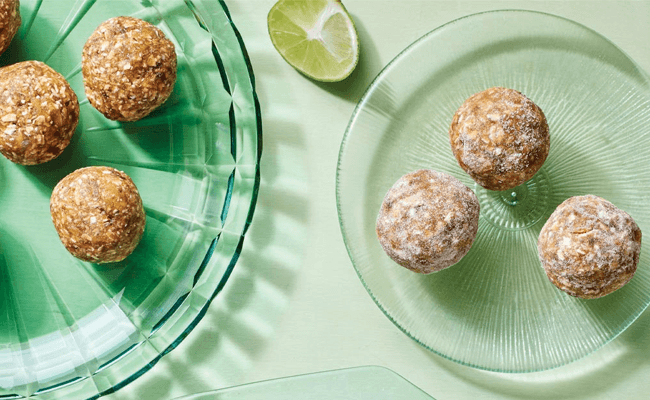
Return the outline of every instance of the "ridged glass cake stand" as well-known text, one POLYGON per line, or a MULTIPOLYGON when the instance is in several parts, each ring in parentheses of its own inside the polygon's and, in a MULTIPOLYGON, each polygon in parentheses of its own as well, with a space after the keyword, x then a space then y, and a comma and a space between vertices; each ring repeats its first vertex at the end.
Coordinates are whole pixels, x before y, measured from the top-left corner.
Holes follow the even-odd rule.
POLYGON ((342 143, 337 174, 337 202, 342 233, 352 262, 370 295, 390 320, 414 340, 438 354, 463 364, 492 371, 521 372, 549 369, 579 359, 603 346, 629 326, 650 303, 650 245, 644 243, 637 273, 627 286, 598 300, 582 300, 568 296, 549 282, 538 259, 536 245, 540 229, 556 206, 570 196, 592 194, 604 197, 632 215, 644 233, 650 235, 650 86, 648 78, 627 55, 601 35, 577 23, 548 14, 512 10, 477 14, 455 20, 425 35, 402 52, 376 78, 356 108, 342 143), (476 192, 481 206, 478 235, 469 253, 455 266, 428 276, 416 274, 396 265, 383 252, 375 233, 375 220, 385 193, 399 177, 422 167, 454 175, 476 192), (497 85, 519 90, 539 105, 547 116, 551 138, 550 153, 543 167, 530 181, 510 191, 494 192, 478 187, 458 165, 449 145, 448 130, 455 110, 471 95, 497 85))
POLYGON ((251 67, 244 46, 223 2, 194 0, 21 0, 22 25, 10 48, 0 59, 0 66, 31 59, 44 61, 67 78, 80 99, 81 119, 70 145, 58 159, 38 166, 19 166, 0 156, 0 399, 38 398, 47 399, 95 398, 115 391, 149 370, 163 355, 175 348, 200 320, 229 277, 241 251, 245 235, 252 218, 257 196, 262 138, 260 114, 251 67), (82 46, 95 28, 106 19, 121 15, 135 16, 159 26, 175 44, 178 56, 178 78, 172 97, 158 110, 139 122, 121 123, 107 120, 89 104, 84 95, 80 63, 82 46), (107 165, 129 173, 142 195, 148 221, 144 236, 136 251, 123 262, 109 265, 89 264, 71 257, 60 242, 49 216, 49 197, 55 184, 74 169, 91 165, 107 165))

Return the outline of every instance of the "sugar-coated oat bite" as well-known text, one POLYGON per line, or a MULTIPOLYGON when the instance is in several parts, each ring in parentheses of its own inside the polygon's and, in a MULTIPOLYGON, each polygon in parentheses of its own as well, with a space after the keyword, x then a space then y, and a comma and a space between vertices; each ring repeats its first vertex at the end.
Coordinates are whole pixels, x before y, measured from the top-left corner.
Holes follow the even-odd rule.
POLYGON ((540 108, 520 92, 502 87, 494 87, 470 96, 455 113, 449 130, 450 142, 453 153, 462 169, 484 188, 497 191, 512 189, 533 177, 543 164, 549 152, 550 144, 549 128, 545 116, 540 108))
POLYGON ((82 71, 86 95, 91 105, 111 120, 134 121, 143 118, 166 101, 172 92, 177 77, 177 61, 174 44, 168 39, 160 29, 140 19, 122 16, 109 19, 100 25, 91 35, 83 47, 82 58, 82 71))
POLYGON ((25 61, 0 68, 0 152, 12 162, 27 165, 40 164, 51 160, 60 155, 70 142, 79 121, 79 104, 76 95, 62 75, 40 61, 25 61))
POLYGON ((7 49, 15 35, 21 24, 21 19, 19 9, 19 0, 0 0, 0 55, 7 49))
POLYGON ((376 232, 380 243, 386 254, 398 264, 412 271, 426 274, 442 270, 460 261, 471 248, 477 233, 480 206, 477 198, 471 190, 456 178, 440 172, 423 169, 404 175, 390 188, 383 201, 376 223, 376 232))
POLYGON ((81 260, 97 263, 105 263, 121 261, 133 252, 143 235, 146 220, 141 198, 135 185, 127 174, 112 168, 99 166, 82 168, 71 173, 61 180, 54 189, 50 201, 50 211, 55 228, 63 244, 70 253, 81 260))
POLYGON ((639 260, 642 233, 640 229, 630 215, 604 199, 593 195, 570 197, 557 207, 543 227, 538 238, 538 251, 540 260, 550 281, 560 289, 572 296, 588 299, 602 297, 622 287, 633 277, 639 260))

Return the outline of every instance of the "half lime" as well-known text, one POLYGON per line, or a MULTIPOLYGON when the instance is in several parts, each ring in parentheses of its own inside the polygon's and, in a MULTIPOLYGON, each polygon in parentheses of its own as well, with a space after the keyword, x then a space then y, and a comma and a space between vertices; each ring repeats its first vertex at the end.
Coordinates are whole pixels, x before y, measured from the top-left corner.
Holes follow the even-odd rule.
POLYGON ((279 0, 268 13, 268 29, 273 45, 285 60, 296 69, 311 78, 319 81, 330 82, 340 81, 349 76, 356 66, 359 58, 359 46, 357 34, 353 21, 342 3, 338 0, 279 0))

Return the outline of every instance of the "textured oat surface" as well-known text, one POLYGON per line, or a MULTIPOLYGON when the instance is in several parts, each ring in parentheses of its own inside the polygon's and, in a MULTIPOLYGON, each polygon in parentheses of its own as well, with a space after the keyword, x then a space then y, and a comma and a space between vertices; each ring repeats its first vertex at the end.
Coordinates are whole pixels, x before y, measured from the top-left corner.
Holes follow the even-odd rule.
POLYGON ((43 63, 36 61, 27 61, 0 68, 0 152, 13 162, 30 165, 46 162, 60 155, 69 143, 78 123, 79 117, 79 105, 76 95, 62 75, 43 63))
POLYGON ((86 167, 74 171, 59 182, 54 189, 51 197, 50 206, 53 223, 64 246, 76 257, 83 260, 97 263, 116 262, 126 258, 137 246, 143 234, 145 226, 145 216, 141 198, 135 185, 125 173, 109 167, 86 167))
POLYGON ((641 245, 641 231, 630 215, 600 197, 589 195, 571 197, 557 207, 542 229, 538 241, 538 250, 540 259, 549 279, 560 289, 573 296, 584 298, 598 298, 613 292, 627 283, 636 271, 641 245))
POLYGON ((8 47, 21 24, 21 19, 19 11, 19 0, 0 0, 0 54, 4 52, 8 47))
POLYGON ((449 133, 452 150, 461 167, 479 184, 488 190, 506 190, 516 187, 531 178, 542 166, 548 154, 550 146, 549 129, 544 114, 540 108, 518 91, 499 87, 494 87, 478 93, 467 99, 454 115, 449 133))
POLYGON ((115 17, 104 22, 93 32, 84 46, 82 56, 82 70, 86 95, 90 103, 109 119, 123 121, 134 121, 142 118, 166 101, 173 89, 176 78, 177 62, 174 44, 168 40, 160 29, 142 20, 131 17, 115 17))
POLYGON ((474 193, 457 179, 449 175, 431 170, 419 170, 402 177, 392 186, 383 200, 376 224, 376 233, 385 252, 397 263, 415 272, 428 273, 439 271, 456 263, 470 250, 478 229, 479 203, 474 193))

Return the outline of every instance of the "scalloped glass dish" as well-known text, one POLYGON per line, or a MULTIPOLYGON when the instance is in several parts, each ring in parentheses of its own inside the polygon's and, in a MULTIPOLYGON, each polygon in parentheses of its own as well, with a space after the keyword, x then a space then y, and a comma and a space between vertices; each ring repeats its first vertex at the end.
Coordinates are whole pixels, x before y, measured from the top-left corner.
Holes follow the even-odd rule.
POLYGON ((506 10, 471 15, 451 22, 427 34, 399 54, 378 76, 355 109, 342 143, 337 174, 337 203, 342 233, 353 265, 370 295, 390 320, 417 342, 443 357, 477 368, 505 372, 526 372, 553 368, 584 357, 616 337, 637 318, 650 302, 650 261, 647 244, 643 247, 637 273, 627 286, 598 300, 582 300, 566 295, 549 282, 537 258, 536 240, 543 224, 556 206, 569 197, 589 193, 604 197, 631 214, 645 233, 650 232, 650 166, 650 84, 647 77, 628 56, 600 34, 569 20, 537 12, 506 10), (475 191, 481 204, 479 232, 471 250, 457 265, 432 275, 418 275, 398 266, 385 255, 375 235, 375 220, 385 193, 400 176, 423 167, 452 174, 475 191), (493 86, 504 86, 522 91, 545 111, 550 127, 551 151, 543 167, 530 181, 509 192, 493 192, 480 188, 459 167, 450 149, 448 130, 453 114, 468 96, 493 86))
POLYGON ((70 145, 59 158, 38 166, 19 166, 0 156, 0 398, 95 398, 118 390, 150 369, 162 356, 176 347, 201 319, 209 305, 224 286, 238 258, 253 214, 259 185, 259 163, 261 152, 261 120, 251 67, 244 46, 223 2, 192 0, 21 0, 22 26, 7 52, 0 57, 0 66, 28 59, 42 60, 65 76, 79 97, 81 112, 80 123, 70 145), (101 22, 118 15, 131 15, 158 25, 175 44, 178 57, 178 78, 172 97, 159 109, 139 122, 123 123, 107 120, 86 101, 80 69, 81 51, 86 39, 101 22), (98 265, 78 261, 67 252, 58 239, 49 215, 49 197, 55 184, 72 170, 89 165, 110 165, 131 175, 143 199, 148 221, 143 238, 135 252, 121 263, 98 265))

